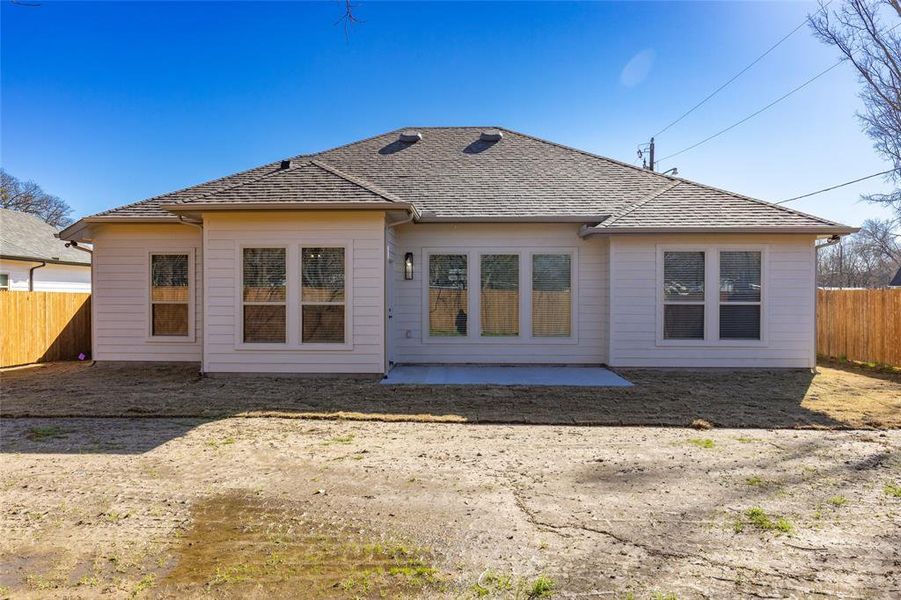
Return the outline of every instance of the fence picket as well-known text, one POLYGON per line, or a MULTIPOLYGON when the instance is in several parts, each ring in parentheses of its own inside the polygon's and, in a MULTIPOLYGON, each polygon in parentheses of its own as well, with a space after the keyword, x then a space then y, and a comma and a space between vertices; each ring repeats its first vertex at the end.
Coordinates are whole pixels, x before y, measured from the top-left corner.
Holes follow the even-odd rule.
POLYGON ((0 291, 0 367, 4 367, 59 360, 74 360, 80 353, 91 354, 90 294, 84 293, 0 291))

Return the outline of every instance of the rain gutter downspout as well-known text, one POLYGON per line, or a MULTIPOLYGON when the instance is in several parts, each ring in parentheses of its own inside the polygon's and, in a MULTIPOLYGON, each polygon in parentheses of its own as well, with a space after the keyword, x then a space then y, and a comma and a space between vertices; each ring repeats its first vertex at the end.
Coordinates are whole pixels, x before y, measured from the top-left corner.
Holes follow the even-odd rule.
MULTIPOLYGON (((384 369, 383 378, 386 377, 390 368, 390 355, 389 351, 390 325, 388 321, 391 317, 389 316, 390 302, 388 286, 385 286, 385 295, 384 299, 385 311, 384 354, 384 369)), ((416 217, 416 212, 412 209, 406 218, 393 223, 386 224, 386 229, 390 229, 405 224, 413 222, 416 217)), ((386 275, 388 277, 389 262, 387 242, 384 249, 384 260, 386 275)))
POLYGON ((34 291, 34 271, 41 268, 45 267, 48 263, 45 261, 41 261, 41 264, 34 266, 29 269, 29 291, 34 291))
POLYGON ((838 244, 841 240, 841 235, 835 234, 828 238, 827 241, 821 244, 815 244, 815 260, 814 283, 814 336, 813 343, 814 349, 813 364, 810 371, 815 374, 816 370, 817 344, 818 340, 818 314, 819 310, 818 303, 818 292, 817 279, 819 260, 819 253, 821 249, 838 244))

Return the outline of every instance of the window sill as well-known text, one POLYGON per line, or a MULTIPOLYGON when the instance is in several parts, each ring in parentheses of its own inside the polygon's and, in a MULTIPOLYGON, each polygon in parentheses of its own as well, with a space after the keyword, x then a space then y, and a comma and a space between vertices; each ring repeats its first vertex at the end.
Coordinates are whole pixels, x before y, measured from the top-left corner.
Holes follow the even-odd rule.
POLYGON ((190 335, 188 336, 145 336, 145 342, 150 343, 195 343, 196 339, 194 335, 190 335))
POLYGON ((352 351, 354 348, 353 344, 342 344, 324 343, 320 344, 312 343, 303 344, 255 343, 238 343, 233 347, 237 351, 275 351, 298 352, 348 351, 352 351))
POLYGON ((766 340, 666 340, 658 339, 656 343, 656 347, 693 347, 716 348, 759 348, 768 347, 766 340))

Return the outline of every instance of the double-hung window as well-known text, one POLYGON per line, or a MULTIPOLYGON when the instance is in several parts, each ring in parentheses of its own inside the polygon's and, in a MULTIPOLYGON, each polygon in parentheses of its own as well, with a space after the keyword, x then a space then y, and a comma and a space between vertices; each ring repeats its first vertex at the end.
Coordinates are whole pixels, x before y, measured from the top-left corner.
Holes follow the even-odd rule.
POLYGON ((345 319, 346 307, 345 284, 345 251, 343 247, 303 247, 301 253, 301 343, 345 343, 345 319))
POLYGON ((243 248, 242 259, 242 293, 243 343, 286 343, 286 317, 287 287, 286 247, 261 248, 243 248))
POLYGON ((533 254, 532 259, 532 280, 531 301, 532 337, 571 337, 572 311, 572 256, 568 254, 533 254))
POLYGON ((705 335, 705 270, 706 256, 704 251, 664 251, 663 256, 663 340, 703 340, 705 335))
POLYGON ((190 267, 190 253, 151 253, 150 258, 150 333, 152 337, 188 337, 190 333, 190 308, 191 304, 190 267))
POLYGON ((719 336, 720 340, 761 340, 761 315, 762 303, 761 266, 761 251, 721 251, 719 255, 719 336))
POLYGON ((431 254, 429 259, 428 304, 428 321, 429 335, 439 337, 464 337, 468 335, 468 317, 469 311, 468 292, 468 256, 464 254, 431 254))
POLYGON ((480 303, 481 337, 505 337, 518 336, 520 315, 519 304, 519 254, 483 254, 480 258, 480 303))
POLYGON ((10 289, 9 282, 9 273, 0 273, 0 290, 8 291, 10 289))

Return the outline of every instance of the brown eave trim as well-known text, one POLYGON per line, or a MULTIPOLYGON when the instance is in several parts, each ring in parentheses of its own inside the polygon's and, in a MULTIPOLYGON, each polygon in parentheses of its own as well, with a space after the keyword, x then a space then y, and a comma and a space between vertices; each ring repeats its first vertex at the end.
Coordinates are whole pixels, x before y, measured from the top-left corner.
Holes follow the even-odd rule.
POLYGON ((584 224, 589 223, 594 224, 602 222, 610 215, 572 215, 550 216, 498 216, 494 217, 486 216, 458 217, 441 217, 430 215, 420 216, 419 223, 579 223, 584 224))

